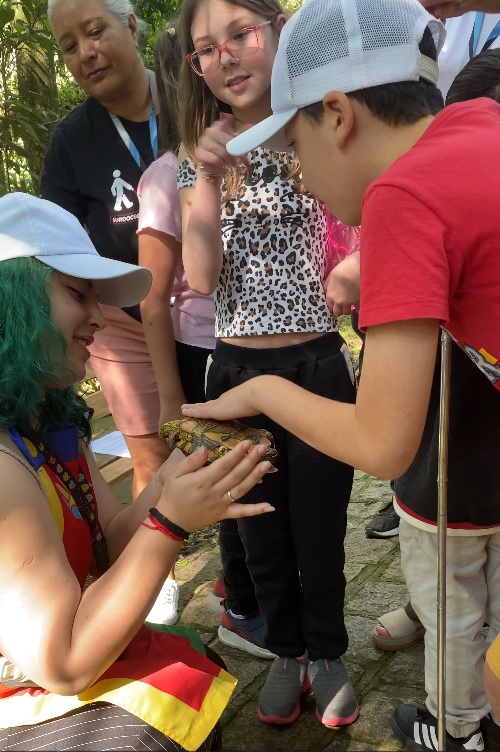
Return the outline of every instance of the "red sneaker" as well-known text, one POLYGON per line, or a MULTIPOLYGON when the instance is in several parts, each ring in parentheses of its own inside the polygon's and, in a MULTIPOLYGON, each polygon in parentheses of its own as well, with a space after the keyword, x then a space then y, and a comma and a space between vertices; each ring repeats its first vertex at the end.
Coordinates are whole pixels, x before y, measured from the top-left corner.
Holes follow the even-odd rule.
POLYGON ((266 629, 264 617, 260 613, 252 617, 234 618, 224 609, 221 624, 218 629, 218 636, 220 641, 224 644, 241 650, 255 656, 268 659, 274 659, 276 656, 265 647, 265 633, 266 629))
POLYGON ((221 615, 224 613, 224 601, 226 597, 226 591, 224 583, 222 569, 218 574, 217 578, 214 583, 211 591, 207 597, 207 604, 210 610, 221 615))

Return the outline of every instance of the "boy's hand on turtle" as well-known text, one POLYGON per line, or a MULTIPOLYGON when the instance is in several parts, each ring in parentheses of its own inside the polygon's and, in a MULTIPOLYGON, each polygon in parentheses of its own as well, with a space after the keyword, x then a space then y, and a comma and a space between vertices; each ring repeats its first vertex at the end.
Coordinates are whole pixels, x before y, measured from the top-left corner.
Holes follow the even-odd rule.
POLYGON ((182 405, 181 409, 183 415, 197 418, 210 418, 222 421, 257 415, 262 412, 258 407, 255 401, 254 394, 255 379, 254 378, 229 390, 223 394, 217 399, 201 403, 188 404, 182 405))

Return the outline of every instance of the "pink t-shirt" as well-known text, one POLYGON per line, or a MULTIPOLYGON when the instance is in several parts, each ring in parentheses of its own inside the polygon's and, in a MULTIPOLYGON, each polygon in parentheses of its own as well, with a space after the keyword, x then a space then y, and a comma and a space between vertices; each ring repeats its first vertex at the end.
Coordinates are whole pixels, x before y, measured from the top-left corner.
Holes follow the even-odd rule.
MULTIPOLYGON (((181 210, 177 184, 177 158, 173 153, 167 152, 149 166, 142 176, 137 189, 140 205, 139 209, 138 234, 148 228, 170 235, 181 243, 181 210)), ((172 293, 174 300, 172 315, 175 339, 181 343, 213 350, 215 346, 215 309, 213 295, 208 296, 200 295, 189 288, 182 266, 176 276, 172 293)))
POLYGON ((428 318, 437 319, 496 387, 500 389, 500 216, 494 166, 500 162, 500 105, 489 99, 480 99, 448 106, 437 116, 417 143, 366 189, 362 210, 360 327, 364 328, 393 321, 428 318))

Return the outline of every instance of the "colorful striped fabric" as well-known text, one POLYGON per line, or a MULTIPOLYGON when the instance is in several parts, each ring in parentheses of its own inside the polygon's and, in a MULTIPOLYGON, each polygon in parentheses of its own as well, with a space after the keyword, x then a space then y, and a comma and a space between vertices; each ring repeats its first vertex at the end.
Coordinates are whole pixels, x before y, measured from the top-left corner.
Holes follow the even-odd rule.
POLYGON ((161 627, 159 632, 144 625, 124 653, 88 690, 77 696, 61 696, 36 688, 10 688, 0 685, 0 727, 4 728, 39 723, 62 715, 81 706, 97 701, 111 703, 129 711, 171 738, 187 750, 196 750, 210 733, 227 705, 238 681, 199 651, 203 649, 197 631, 183 627, 161 627))

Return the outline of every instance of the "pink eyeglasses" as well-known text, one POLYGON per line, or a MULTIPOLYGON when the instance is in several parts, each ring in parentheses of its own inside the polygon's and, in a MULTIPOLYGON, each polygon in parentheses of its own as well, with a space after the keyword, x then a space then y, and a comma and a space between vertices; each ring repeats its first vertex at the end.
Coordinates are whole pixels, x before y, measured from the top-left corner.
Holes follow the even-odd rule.
POLYGON ((248 58, 256 54, 260 47, 260 38, 259 33, 261 28, 269 25, 273 22, 269 20, 260 24, 245 27, 232 34, 226 41, 219 45, 213 44, 196 50, 185 57, 195 73, 200 76, 204 76, 213 74, 220 68, 221 62, 221 55, 224 50, 234 59, 237 60, 248 58))

